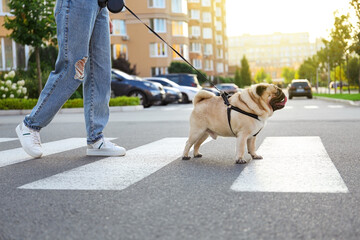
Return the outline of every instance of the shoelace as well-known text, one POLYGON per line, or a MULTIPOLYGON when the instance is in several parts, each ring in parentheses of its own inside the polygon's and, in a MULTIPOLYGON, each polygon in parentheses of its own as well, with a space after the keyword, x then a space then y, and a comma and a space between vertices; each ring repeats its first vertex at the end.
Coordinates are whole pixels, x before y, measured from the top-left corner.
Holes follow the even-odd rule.
POLYGON ((31 134, 30 134, 34 143, 34 144, 39 145, 41 145, 41 141, 39 132, 31 130, 29 130, 31 134))

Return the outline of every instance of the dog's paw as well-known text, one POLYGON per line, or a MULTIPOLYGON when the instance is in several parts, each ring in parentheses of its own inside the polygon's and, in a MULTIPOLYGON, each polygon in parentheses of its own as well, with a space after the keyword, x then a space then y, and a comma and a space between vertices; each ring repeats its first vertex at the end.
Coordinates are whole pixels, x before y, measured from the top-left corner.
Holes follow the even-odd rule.
POLYGON ((245 164, 248 162, 244 159, 241 158, 236 160, 236 164, 245 164))
POLYGON ((256 155, 251 155, 252 159, 263 159, 263 157, 259 155, 255 154, 256 155))
POLYGON ((184 156, 183 155, 182 160, 190 160, 192 158, 188 156, 184 156))
POLYGON ((194 158, 201 158, 202 156, 202 154, 198 153, 200 154, 194 155, 194 158))

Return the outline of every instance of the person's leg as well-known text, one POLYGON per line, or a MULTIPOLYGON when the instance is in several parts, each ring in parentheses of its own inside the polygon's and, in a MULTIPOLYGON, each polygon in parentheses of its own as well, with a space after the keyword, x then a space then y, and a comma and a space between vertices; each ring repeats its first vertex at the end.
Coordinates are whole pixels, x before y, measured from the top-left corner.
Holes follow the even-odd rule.
POLYGON ((84 112, 86 125, 88 146, 87 155, 94 156, 125 156, 126 150, 104 139, 103 130, 107 124, 109 117, 109 105, 111 86, 111 63, 110 40, 109 18, 109 14, 107 9, 103 7, 97 16, 91 38, 89 49, 89 62, 86 69, 88 74, 84 82, 83 88, 84 98, 84 112))
POLYGON ((89 144, 96 142, 99 139, 103 137, 102 131, 107 124, 109 117, 109 106, 111 83, 111 63, 110 40, 109 17, 107 8, 102 8, 96 19, 90 42, 89 51, 89 59, 87 69, 88 74, 84 82, 83 88, 84 100, 84 111, 87 134, 87 140, 89 144))
POLYGON ((75 1, 66 0, 62 0, 62 3, 56 11, 57 35, 58 38, 59 52, 55 68, 55 71, 51 72, 44 88, 40 95, 37 104, 29 115, 25 117, 25 125, 32 129, 39 130, 48 125, 53 118, 63 105, 76 90, 82 82, 85 76, 84 68, 89 56, 89 45, 92 32, 95 21, 99 8, 96 1, 79 0, 75 1))
POLYGON ((86 76, 84 70, 89 54, 89 48, 90 40, 99 8, 96 0, 79 0, 75 1, 65 0, 58 0, 56 5, 55 14, 57 29, 57 36, 59 51, 54 71, 50 74, 46 84, 39 97, 38 102, 30 114, 26 116, 23 123, 19 125, 16 129, 17 134, 24 149, 28 154, 34 157, 40 157, 42 153, 39 134, 35 132, 48 125, 53 118, 62 106, 75 91, 86 76))

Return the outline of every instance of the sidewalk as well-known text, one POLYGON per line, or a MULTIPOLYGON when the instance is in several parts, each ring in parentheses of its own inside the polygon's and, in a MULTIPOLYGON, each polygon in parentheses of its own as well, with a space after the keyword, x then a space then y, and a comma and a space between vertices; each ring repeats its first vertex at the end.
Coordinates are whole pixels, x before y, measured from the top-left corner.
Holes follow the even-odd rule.
MULTIPOLYGON (((138 105, 136 106, 126 106, 114 107, 110 107, 110 112, 126 112, 143 110, 144 109, 142 105, 138 105)), ((25 110, 0 110, 0 116, 4 116, 21 115, 25 115, 30 114, 31 110, 32 109, 27 109, 25 110)), ((59 112, 58 114, 78 113, 83 113, 85 109, 81 108, 62 108, 59 112)))
POLYGON ((347 104, 353 106, 358 106, 359 108, 360 104, 360 101, 354 101, 341 99, 329 98, 325 97, 313 96, 314 99, 318 99, 327 101, 332 102, 342 103, 347 104))

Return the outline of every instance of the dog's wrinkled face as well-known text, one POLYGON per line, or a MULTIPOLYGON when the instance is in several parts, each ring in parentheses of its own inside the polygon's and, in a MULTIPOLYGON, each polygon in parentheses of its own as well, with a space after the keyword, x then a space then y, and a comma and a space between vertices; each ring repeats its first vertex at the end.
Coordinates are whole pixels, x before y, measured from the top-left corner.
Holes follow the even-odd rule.
POLYGON ((285 107, 286 101, 287 103, 287 98, 281 89, 275 85, 271 84, 259 84, 256 88, 256 92, 259 96, 265 100, 267 99, 270 106, 272 107, 273 111, 279 110, 285 107))

